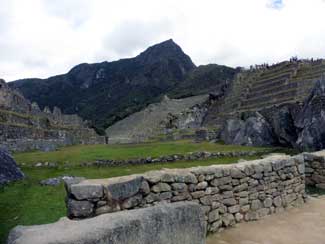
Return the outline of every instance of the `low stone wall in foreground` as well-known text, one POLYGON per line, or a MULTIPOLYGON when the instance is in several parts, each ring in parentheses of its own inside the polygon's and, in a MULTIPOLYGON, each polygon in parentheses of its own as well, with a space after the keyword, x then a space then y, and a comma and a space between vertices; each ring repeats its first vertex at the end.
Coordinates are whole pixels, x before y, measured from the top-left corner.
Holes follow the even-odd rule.
POLYGON ((325 151, 318 151, 320 152, 310 153, 304 153, 302 154, 304 159, 306 170, 305 168, 306 181, 306 185, 313 186, 325 190, 325 151))
POLYGON ((115 213, 103 215, 81 221, 74 221, 64 218, 55 223, 51 224, 26 227, 19 226, 11 231, 8 240, 7 244, 52 244, 56 243, 65 244, 82 244, 99 243, 122 244, 143 244, 147 243, 162 244, 205 244, 206 228, 204 218, 204 213, 198 204, 190 203, 178 203, 172 204, 162 205, 150 208, 115 213))
POLYGON ((200 204, 204 212, 208 231, 215 232, 221 228, 231 226, 238 222, 256 220, 267 215, 281 211, 286 208, 303 204, 305 199, 305 171, 304 158, 300 155, 293 157, 280 155, 258 160, 248 161, 232 165, 218 165, 185 169, 154 171, 139 175, 97 180, 84 180, 80 182, 66 182, 68 215, 72 219, 88 218, 107 213, 138 208, 145 208, 165 202, 189 201, 200 204))

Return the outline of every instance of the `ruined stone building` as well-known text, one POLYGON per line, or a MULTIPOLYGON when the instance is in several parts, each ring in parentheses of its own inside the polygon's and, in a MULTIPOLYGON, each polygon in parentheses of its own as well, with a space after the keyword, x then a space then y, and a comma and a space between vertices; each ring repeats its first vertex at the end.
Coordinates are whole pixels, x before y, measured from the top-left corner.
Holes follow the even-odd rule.
POLYGON ((0 146, 12 151, 43 150, 47 151, 56 149, 59 146, 78 144, 90 144, 105 143, 105 138, 97 135, 93 129, 87 127, 87 123, 81 119, 78 115, 70 115, 62 114, 60 108, 54 107, 53 112, 46 106, 42 112, 37 103, 32 103, 26 99, 19 92, 8 87, 4 80, 0 80, 0 146))

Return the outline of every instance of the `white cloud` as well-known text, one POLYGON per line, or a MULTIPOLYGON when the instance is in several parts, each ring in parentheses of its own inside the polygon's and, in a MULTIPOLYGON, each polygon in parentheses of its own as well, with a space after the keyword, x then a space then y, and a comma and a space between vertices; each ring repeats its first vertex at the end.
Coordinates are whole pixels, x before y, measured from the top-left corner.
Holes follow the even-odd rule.
POLYGON ((100 62, 106 60, 110 61, 135 55, 150 45, 170 38, 174 39, 193 60, 197 64, 215 63, 236 66, 247 66, 251 64, 267 62, 271 63, 288 59, 292 56, 304 57, 325 57, 325 0, 204 0, 200 1, 192 0, 136 0, 122 0, 118 1, 108 0, 0 0, 0 77, 10 80, 28 77, 44 77, 66 72, 74 65, 84 62, 100 62))

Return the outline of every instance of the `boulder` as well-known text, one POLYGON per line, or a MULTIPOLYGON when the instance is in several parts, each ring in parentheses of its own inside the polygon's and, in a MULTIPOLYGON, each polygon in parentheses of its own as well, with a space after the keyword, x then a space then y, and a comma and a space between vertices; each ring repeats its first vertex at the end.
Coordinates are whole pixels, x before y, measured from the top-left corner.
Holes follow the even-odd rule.
POLYGON ((10 182, 23 179, 24 178, 24 174, 23 173, 17 165, 13 158, 11 156, 6 150, 2 149, 0 149, 0 185, 3 185, 10 182))
POLYGON ((184 203, 162 204, 158 206, 148 208, 105 214, 89 219, 78 221, 74 221, 64 218, 53 224, 39 225, 26 227, 22 226, 18 226, 11 231, 8 238, 8 244, 48 244, 52 243, 68 244, 77 243, 81 244, 92 243, 133 244, 153 243, 158 244, 205 244, 206 226, 203 211, 197 203, 184 203))
POLYGON ((325 92, 325 79, 323 78, 316 83, 310 95, 306 100, 302 109, 298 115, 296 120, 295 125, 299 131, 299 135, 297 140, 297 144, 300 149, 306 151, 314 151, 319 150, 325 148, 325 92))

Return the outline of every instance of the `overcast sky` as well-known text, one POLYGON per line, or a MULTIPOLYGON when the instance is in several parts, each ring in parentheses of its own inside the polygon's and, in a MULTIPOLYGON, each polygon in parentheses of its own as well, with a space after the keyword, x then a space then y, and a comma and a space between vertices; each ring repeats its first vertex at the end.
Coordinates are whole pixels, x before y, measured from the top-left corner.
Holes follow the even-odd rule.
POLYGON ((211 63, 223 64, 233 66, 244 66, 267 62, 271 63, 281 61, 296 55, 300 57, 325 57, 325 0, 162 0, 0 0, 0 76, 8 81, 21 78, 34 77, 44 78, 56 74, 65 73, 76 64, 87 62, 111 61, 122 58, 134 56, 149 46, 167 39, 173 38, 192 59, 196 65, 211 63))

